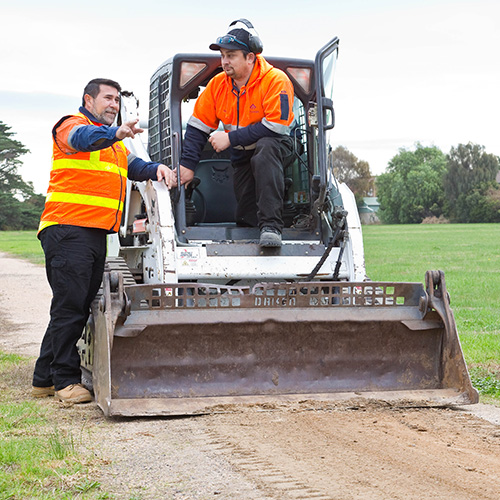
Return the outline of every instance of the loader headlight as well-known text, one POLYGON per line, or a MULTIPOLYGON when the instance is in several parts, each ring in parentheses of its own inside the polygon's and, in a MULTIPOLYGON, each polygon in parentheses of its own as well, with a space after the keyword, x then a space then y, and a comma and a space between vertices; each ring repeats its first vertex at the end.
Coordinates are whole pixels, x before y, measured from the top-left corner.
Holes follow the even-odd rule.
POLYGON ((184 88, 189 83, 207 67, 207 63, 185 62, 181 62, 180 79, 180 88, 184 88))
POLYGON ((300 86, 308 95, 310 91, 311 77, 311 68, 297 67, 288 67, 287 70, 290 75, 300 86))

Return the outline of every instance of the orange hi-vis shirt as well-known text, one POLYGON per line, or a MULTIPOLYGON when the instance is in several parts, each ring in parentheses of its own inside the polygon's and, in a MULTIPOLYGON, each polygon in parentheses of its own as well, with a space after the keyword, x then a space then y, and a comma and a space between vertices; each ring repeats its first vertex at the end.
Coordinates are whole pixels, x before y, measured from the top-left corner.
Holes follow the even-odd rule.
POLYGON ((44 211, 41 217, 39 232, 50 225, 63 224, 103 229, 112 232, 118 231, 125 199, 128 165, 127 156, 129 152, 120 140, 110 147, 92 152, 83 152, 72 150, 68 145, 68 136, 74 128, 79 126, 96 125, 80 112, 65 119, 57 129, 53 142, 53 154, 52 167, 44 211))
POLYGON ((261 123, 270 130, 278 134, 285 135, 290 134, 290 126, 293 121, 293 104, 294 94, 293 85, 285 73, 267 62, 261 55, 257 55, 257 59, 248 83, 238 91, 234 89, 232 79, 223 72, 211 79, 206 88, 196 101, 194 111, 188 123, 192 126, 208 134, 217 129, 221 121, 225 131, 230 132, 238 131, 238 134, 230 134, 232 148, 243 149, 251 149, 256 145, 248 143, 249 136, 241 129, 250 125, 261 123))

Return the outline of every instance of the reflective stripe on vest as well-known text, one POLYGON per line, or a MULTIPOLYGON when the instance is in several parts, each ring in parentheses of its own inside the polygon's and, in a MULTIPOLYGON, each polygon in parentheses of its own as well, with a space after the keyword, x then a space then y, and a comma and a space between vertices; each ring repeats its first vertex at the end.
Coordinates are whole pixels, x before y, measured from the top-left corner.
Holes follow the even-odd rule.
MULTIPOLYGON (((48 193, 46 197, 46 203, 70 203, 82 205, 87 205, 115 209, 117 208, 117 200, 103 197, 69 193, 55 192, 52 193, 48 193)), ((123 202, 120 200, 118 208, 121 212, 123 209, 123 202)))
POLYGON ((127 170, 120 167, 112 163, 105 162, 99 161, 99 151, 90 154, 90 160, 70 159, 62 159, 54 160, 52 168, 54 170, 66 168, 80 169, 85 170, 103 170, 108 171, 113 170, 117 168, 120 170, 120 175, 127 178, 127 170), (97 161, 91 156, 97 152, 97 161))

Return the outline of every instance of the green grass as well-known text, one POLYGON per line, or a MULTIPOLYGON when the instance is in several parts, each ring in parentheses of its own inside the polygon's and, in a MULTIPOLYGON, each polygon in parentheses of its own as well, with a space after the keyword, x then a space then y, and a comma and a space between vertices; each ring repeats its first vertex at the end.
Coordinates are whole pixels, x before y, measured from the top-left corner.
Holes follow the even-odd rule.
POLYGON ((24 358, 16 354, 13 354, 0 352, 0 368, 4 365, 14 365, 18 364, 22 362, 24 358))
POLYGON ((500 274, 498 270, 500 262, 500 224, 442 224, 438 225, 415 225, 363 226, 367 275, 374 281, 412 281, 423 282, 427 270, 444 270, 447 288, 449 292, 459 331, 468 334, 500 334, 500 308, 497 301, 500 296, 500 274))
POLYGON ((39 241, 36 236, 37 232, 35 231, 0 231, 0 252, 8 253, 27 260, 35 264, 44 264, 44 255, 39 241))
POLYGON ((500 309, 498 302, 500 295, 500 224, 439 224, 435 225, 395 225, 363 226, 363 233, 367 274, 373 281, 408 281, 424 282, 426 270, 444 270, 446 284, 450 297, 460 339, 464 353, 474 384, 482 394, 500 400, 500 340, 500 309))
POLYGON ((96 460, 90 453, 81 451, 73 435, 72 427, 62 425, 55 406, 44 400, 33 400, 28 398, 26 393, 33 367, 32 362, 21 357, 0 352, 0 500, 19 500, 23 499, 44 500, 65 499, 100 500, 111 497, 101 491, 99 483, 88 478, 89 472, 96 460))

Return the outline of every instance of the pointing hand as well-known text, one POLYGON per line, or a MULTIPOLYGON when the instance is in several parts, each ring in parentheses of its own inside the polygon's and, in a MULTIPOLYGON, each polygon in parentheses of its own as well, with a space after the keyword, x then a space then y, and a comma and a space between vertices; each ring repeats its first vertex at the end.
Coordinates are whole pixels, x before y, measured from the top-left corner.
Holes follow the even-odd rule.
POLYGON ((142 133, 144 130, 141 128, 136 126, 139 120, 138 117, 137 119, 125 123, 120 126, 116 133, 116 138, 121 140, 127 137, 134 138, 136 133, 142 133))

